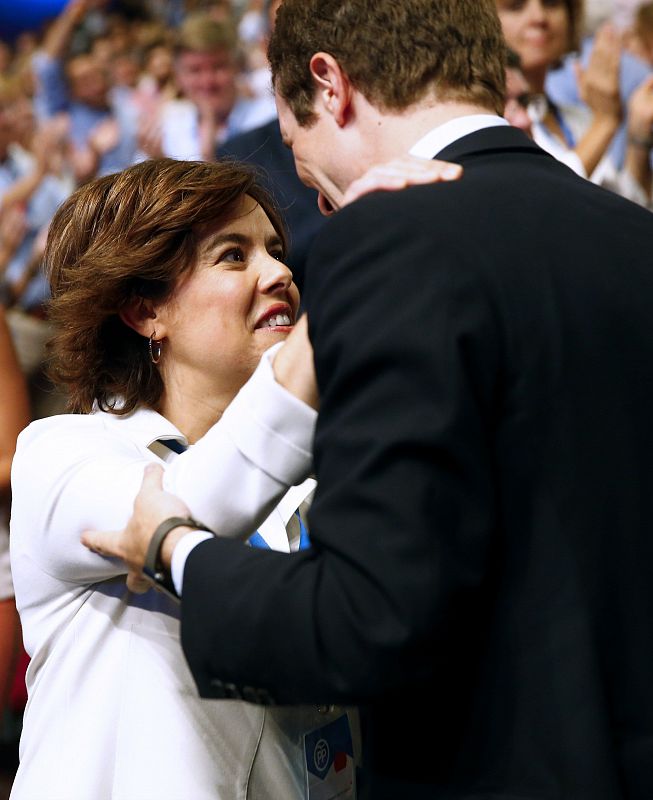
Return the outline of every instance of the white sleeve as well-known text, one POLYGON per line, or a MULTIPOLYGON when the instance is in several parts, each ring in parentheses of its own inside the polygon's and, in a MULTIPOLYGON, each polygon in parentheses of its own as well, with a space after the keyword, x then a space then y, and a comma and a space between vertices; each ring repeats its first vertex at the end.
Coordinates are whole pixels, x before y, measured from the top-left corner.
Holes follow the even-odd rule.
POLYGON ((204 531, 196 531, 183 536, 176 545, 173 551, 171 562, 171 577, 177 594, 181 597, 183 586, 183 575, 186 561, 190 553, 197 545, 206 540, 214 538, 212 534, 204 531))
MULTIPOLYGON (((12 551, 37 562, 50 576, 82 585, 126 573, 122 562, 92 554, 78 541, 84 529, 118 530, 124 527, 132 512, 135 497, 141 485, 145 465, 157 459, 134 442, 101 425, 92 417, 68 416, 34 422, 20 437, 12 469, 12 551)), ((221 535, 247 537, 270 512, 290 485, 301 482, 310 472, 315 413, 275 382, 268 350, 250 381, 246 384, 217 424, 196 444, 166 468, 164 486, 182 497, 191 509, 191 513, 221 535)))
POLYGON ((108 430, 99 419, 69 414, 69 416, 48 418, 31 424, 19 437, 12 468, 12 496, 11 537, 12 563, 20 558, 32 561, 53 578, 77 584, 87 584, 126 573, 126 568, 120 560, 101 557, 87 550, 79 540, 85 529, 118 530, 124 527, 132 512, 134 499, 139 489, 146 464, 155 459, 126 438, 108 430))
POLYGON ((309 476, 312 468, 312 444, 317 413, 296 398, 275 381, 271 363, 281 343, 267 350, 254 374, 241 390, 218 422, 188 451, 180 456, 168 467, 164 479, 164 487, 180 496, 188 505, 193 516, 204 523, 219 536, 248 537, 270 513, 288 487, 300 483, 309 476))

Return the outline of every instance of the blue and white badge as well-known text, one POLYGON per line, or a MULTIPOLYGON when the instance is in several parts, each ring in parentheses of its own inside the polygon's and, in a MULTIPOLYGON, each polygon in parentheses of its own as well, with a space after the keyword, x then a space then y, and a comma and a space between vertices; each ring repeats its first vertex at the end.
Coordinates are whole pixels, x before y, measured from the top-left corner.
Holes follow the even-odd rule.
POLYGON ((309 733, 304 736, 304 746, 308 783, 308 800, 356 800, 352 735, 347 714, 343 714, 335 720, 309 733))

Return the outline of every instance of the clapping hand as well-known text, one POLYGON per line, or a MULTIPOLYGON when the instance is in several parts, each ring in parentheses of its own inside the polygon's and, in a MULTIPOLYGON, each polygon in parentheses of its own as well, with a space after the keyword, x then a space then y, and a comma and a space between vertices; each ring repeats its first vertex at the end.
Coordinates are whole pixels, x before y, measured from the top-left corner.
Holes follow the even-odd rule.
POLYGON ((578 62, 575 66, 580 97, 595 115, 609 118, 620 122, 623 116, 623 110, 620 93, 619 79, 622 45, 619 35, 613 25, 606 23, 597 32, 588 63, 584 70, 578 62))

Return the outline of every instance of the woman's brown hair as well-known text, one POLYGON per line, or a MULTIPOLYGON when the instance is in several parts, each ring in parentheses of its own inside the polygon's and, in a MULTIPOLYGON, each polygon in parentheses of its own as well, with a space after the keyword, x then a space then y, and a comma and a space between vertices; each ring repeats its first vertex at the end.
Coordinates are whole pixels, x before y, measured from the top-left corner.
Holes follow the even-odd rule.
POLYGON ((253 168, 230 161, 212 163, 154 159, 82 186, 60 207, 50 225, 45 260, 52 296, 48 310, 56 332, 50 343, 49 372, 53 380, 68 392, 70 411, 88 414, 97 402, 99 409, 125 415, 141 405, 156 408, 164 387, 158 371, 149 356, 148 341, 125 324, 118 314, 140 297, 165 301, 172 293, 180 276, 194 268, 201 229, 227 221, 246 194, 259 203, 286 245, 285 228, 275 204, 258 182, 253 168))

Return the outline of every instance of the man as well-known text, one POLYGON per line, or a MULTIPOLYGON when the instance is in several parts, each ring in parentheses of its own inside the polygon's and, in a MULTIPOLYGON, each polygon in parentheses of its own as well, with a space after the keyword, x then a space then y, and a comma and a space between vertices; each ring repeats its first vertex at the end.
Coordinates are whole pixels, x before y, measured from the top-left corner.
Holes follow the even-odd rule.
POLYGON ((44 121, 65 112, 69 120, 69 136, 72 162, 75 179, 81 183, 94 177, 121 170, 136 161, 136 109, 124 98, 120 98, 112 92, 105 66, 96 56, 89 54, 72 54, 71 41, 78 26, 93 15, 94 5, 90 0, 69 0, 49 28, 42 45, 32 56, 32 67, 36 81, 34 104, 38 117, 44 121))
MULTIPOLYGON (((370 195, 338 212, 318 236, 307 267, 305 295, 321 402, 314 447, 318 487, 309 518, 312 550, 286 557, 215 538, 189 548, 195 534, 178 527, 163 541, 161 571, 179 569, 181 550, 191 551, 174 583, 181 589, 183 647, 202 695, 293 703, 359 703, 362 716, 363 756, 362 795, 371 798, 646 800, 653 796, 653 639, 652 536, 653 278, 648 255, 653 229, 649 213, 576 177, 496 116, 503 107, 504 46, 492 0, 284 0, 269 50, 282 130, 303 179, 318 189, 323 210, 339 208, 348 186, 369 163, 408 151, 462 163, 465 175, 457 182, 370 195)), ((283 353, 298 344, 294 334, 274 361, 278 381, 289 386, 302 377, 283 353)), ((164 504, 148 521, 186 510, 152 488, 149 475, 146 496, 164 504)), ((129 556, 129 541, 89 535, 87 543, 129 556)))
POLYGON ((229 21, 217 22, 206 13, 197 12, 188 15, 180 27, 176 38, 174 63, 175 79, 182 96, 178 99, 165 101, 153 123, 145 126, 141 134, 143 148, 148 155, 154 157, 162 155, 178 159, 214 160, 216 146, 230 137, 266 122, 274 115, 274 109, 268 101, 240 99, 237 90, 238 59, 236 30, 229 21))

